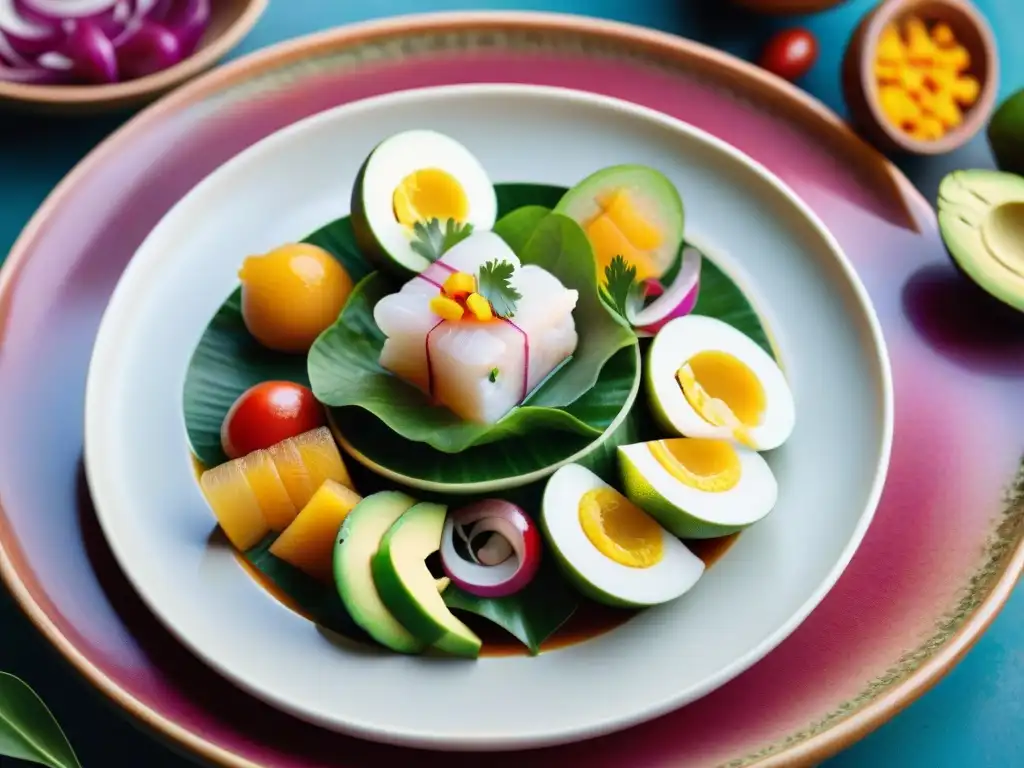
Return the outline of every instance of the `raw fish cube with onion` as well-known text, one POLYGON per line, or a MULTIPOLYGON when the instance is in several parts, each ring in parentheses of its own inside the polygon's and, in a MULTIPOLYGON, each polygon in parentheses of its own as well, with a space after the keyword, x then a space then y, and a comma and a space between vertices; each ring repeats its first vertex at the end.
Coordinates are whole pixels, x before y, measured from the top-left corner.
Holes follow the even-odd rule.
POLYGON ((555 276, 537 265, 522 265, 510 247, 495 233, 476 232, 450 249, 443 257, 405 284, 399 291, 380 300, 374 308, 374 320, 387 338, 380 355, 381 366, 418 388, 465 420, 488 424, 496 422, 521 402, 558 366, 575 352, 578 340, 573 315, 579 292, 566 288, 555 276), (452 274, 463 273, 479 278, 481 268, 492 262, 505 262, 512 268, 508 283, 520 296, 510 317, 479 320, 472 310, 476 304, 467 301, 460 320, 443 319, 431 306, 452 274))

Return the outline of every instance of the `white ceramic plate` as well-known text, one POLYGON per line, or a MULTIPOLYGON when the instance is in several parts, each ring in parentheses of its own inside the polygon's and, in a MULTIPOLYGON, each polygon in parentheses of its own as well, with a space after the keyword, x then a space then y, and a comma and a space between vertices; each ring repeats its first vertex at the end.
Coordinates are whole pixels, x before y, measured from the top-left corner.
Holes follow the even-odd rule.
POLYGON ((405 92, 353 104, 312 117, 261 142, 214 172, 168 213, 138 251, 119 283, 101 325, 89 373, 85 433, 87 472, 99 518, 120 565, 151 609, 193 651, 244 689, 302 718, 366 738, 439 749, 511 749, 575 740, 626 727, 692 701, 739 674, 784 640, 820 601, 851 559, 873 515, 887 466, 892 432, 892 384, 883 339, 866 294, 832 237, 782 183, 737 150, 677 120, 616 100, 559 89, 519 86, 460 86, 405 92), (230 553, 206 545, 214 523, 193 475, 182 413, 182 388, 189 358, 209 318, 236 285, 236 269, 245 256, 300 237, 347 211, 351 185, 365 155, 383 136, 412 127, 434 128, 456 137, 481 159, 494 181, 570 184, 611 163, 645 163, 661 169, 678 185, 686 205, 688 235, 739 281, 760 311, 777 344, 798 405, 797 426, 788 444, 768 456, 781 488, 776 512, 744 534, 687 597, 648 611, 600 638, 536 657, 485 658, 475 662, 416 658, 343 646, 280 604, 250 579, 230 553))

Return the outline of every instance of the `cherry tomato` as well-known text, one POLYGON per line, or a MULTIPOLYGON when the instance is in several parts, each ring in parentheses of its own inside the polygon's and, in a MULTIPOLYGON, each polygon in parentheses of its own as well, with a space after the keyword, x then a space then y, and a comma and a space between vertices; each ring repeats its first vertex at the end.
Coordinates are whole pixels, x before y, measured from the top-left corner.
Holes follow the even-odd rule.
POLYGON ((224 452, 232 459, 244 456, 256 450, 266 448, 284 440, 325 425, 326 419, 324 410, 309 388, 287 381, 267 381, 256 385, 247 390, 232 404, 221 426, 221 442, 224 452))
POLYGON ((758 64, 764 69, 786 80, 795 80, 806 74, 816 61, 818 54, 818 45, 816 39, 807 29, 793 28, 779 32, 770 39, 763 50, 758 64))

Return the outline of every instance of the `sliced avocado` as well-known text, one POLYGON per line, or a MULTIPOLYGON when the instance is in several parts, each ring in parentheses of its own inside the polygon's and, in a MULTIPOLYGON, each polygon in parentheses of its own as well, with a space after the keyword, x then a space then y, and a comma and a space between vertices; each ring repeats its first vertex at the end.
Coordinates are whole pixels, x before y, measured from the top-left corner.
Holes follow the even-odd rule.
POLYGON ((447 509, 443 504, 419 503, 409 509, 389 528, 372 560, 373 578, 383 603, 393 615, 421 641, 449 654, 474 658, 479 655, 481 639, 448 609, 426 564, 425 559, 439 549, 447 509))
POLYGON ((1010 173, 986 170, 954 171, 945 177, 939 187, 938 218, 942 237, 953 261, 970 279, 989 294, 1012 307, 1024 312, 1024 178, 1010 173))
POLYGON ((575 220, 587 232, 601 273, 615 255, 620 255, 637 267, 637 280, 661 278, 670 268, 678 255, 684 232, 684 212, 682 198, 674 185, 661 171, 642 165, 627 164, 607 167, 588 176, 565 193, 553 211, 575 220))
POLYGON ((1024 175, 1024 87, 1007 98, 991 117, 987 129, 987 137, 997 165, 1002 171, 1024 175))
POLYGON ((334 551, 334 568, 335 582, 342 601, 355 622, 382 645, 401 653, 419 653, 428 645, 413 636, 388 610, 378 594, 371 571, 371 559, 378 550, 382 539, 393 523, 415 504, 415 500, 400 492, 386 491, 367 496, 351 510, 342 525, 334 551))

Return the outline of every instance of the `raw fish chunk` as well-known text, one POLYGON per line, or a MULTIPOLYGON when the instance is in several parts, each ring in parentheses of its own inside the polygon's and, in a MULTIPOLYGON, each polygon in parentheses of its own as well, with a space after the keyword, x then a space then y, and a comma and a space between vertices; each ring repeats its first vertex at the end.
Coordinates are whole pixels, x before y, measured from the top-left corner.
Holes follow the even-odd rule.
POLYGON ((522 265, 507 244, 494 232, 478 232, 451 248, 443 258, 405 284, 400 291, 379 301, 374 309, 374 319, 387 338, 380 356, 381 366, 419 388, 465 420, 494 424, 520 402, 575 350, 578 339, 572 314, 578 299, 578 292, 565 288, 558 279, 538 265, 522 265), (515 270, 509 283, 522 294, 510 323, 500 319, 480 323, 467 313, 461 321, 443 321, 429 308, 430 301, 439 294, 445 279, 455 271, 477 276, 482 265, 493 260, 510 262, 515 270))

